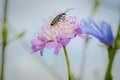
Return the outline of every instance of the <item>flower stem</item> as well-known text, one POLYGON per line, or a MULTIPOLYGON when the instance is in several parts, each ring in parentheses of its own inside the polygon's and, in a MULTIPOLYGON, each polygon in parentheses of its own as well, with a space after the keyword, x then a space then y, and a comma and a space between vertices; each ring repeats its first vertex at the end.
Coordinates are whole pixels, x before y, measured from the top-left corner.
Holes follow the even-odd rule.
POLYGON ((67 63, 68 75, 68 80, 72 80, 71 77, 71 73, 69 60, 67 51, 65 46, 63 46, 64 51, 65 55, 66 63, 67 63))
POLYGON ((1 69, 1 73, 0 80, 4 80, 4 75, 5 61, 5 48, 7 44, 7 29, 6 25, 7 19, 6 21, 7 11, 7 5, 8 1, 6 0, 4 0, 4 17, 3 21, 2 34, 2 56, 1 69))
POLYGON ((2 60, 1 73, 1 79, 0 80, 4 80, 4 73, 5 61, 5 50, 6 44, 3 44, 2 49, 2 60))
POLYGON ((109 46, 108 49, 109 62, 108 65, 105 77, 105 80, 112 80, 112 76, 111 72, 113 63, 116 53, 116 52, 118 48, 117 40, 118 41, 120 37, 119 31, 120 33, 120 22, 119 25, 116 38, 114 44, 114 46, 113 47, 109 46))
POLYGON ((112 51, 112 47, 109 47, 108 49, 109 61, 106 74, 105 76, 105 80, 112 80, 112 73, 111 75, 112 66, 114 59, 115 55, 112 51))

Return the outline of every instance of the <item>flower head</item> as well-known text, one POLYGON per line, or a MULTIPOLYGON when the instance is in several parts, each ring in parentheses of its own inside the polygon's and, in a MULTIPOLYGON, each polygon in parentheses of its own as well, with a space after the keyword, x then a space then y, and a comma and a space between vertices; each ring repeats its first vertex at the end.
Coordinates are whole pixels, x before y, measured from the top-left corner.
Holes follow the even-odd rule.
POLYGON ((114 41, 114 39, 111 29, 111 27, 107 22, 103 21, 99 24, 101 25, 97 25, 93 19, 87 18, 89 19, 81 21, 83 22, 83 23, 81 28, 84 33, 89 34, 97 38, 103 43, 108 46, 113 45, 114 41))
MULTIPOLYGON (((74 38, 77 34, 81 34, 82 33, 75 30, 79 28, 77 27, 81 24, 78 22, 77 23, 77 18, 75 17, 66 17, 63 19, 61 19, 57 22, 58 23, 52 26, 50 24, 53 19, 51 19, 51 18, 46 21, 44 25, 43 23, 42 29, 40 35, 39 33, 37 39, 34 39, 31 41, 32 45, 32 52, 35 52, 40 51, 41 55, 43 55, 43 52, 44 48, 55 48, 55 49, 54 53, 57 54, 58 54, 58 53, 62 47, 62 46, 66 46, 70 41, 70 39, 74 38)), ((80 37, 84 38, 83 36, 80 37)))

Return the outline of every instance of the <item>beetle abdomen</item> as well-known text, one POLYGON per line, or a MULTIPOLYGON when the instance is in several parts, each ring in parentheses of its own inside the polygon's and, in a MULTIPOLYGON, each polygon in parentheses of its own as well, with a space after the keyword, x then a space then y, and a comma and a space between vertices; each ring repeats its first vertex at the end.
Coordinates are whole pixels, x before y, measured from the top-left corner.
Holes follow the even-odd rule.
POLYGON ((51 25, 53 25, 57 22, 58 22, 61 17, 61 16, 58 15, 52 20, 51 25))

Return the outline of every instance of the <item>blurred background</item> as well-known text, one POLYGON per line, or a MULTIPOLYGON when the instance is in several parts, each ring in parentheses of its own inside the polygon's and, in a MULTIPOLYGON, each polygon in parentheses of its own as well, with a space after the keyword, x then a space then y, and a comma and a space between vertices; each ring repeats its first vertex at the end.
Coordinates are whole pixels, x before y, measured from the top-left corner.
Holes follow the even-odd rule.
MULTIPOLYGON (((23 31, 27 32, 23 35, 23 36, 9 43, 6 48, 5 53, 5 80, 66 80, 67 78, 67 72, 66 63, 63 50, 62 48, 58 56, 54 55, 54 50, 52 49, 45 49, 44 52, 44 56, 40 56, 39 52, 35 53, 36 54, 31 54, 31 40, 36 38, 37 34, 40 33, 42 24, 43 24, 44 20, 51 16, 53 16, 59 13, 59 12, 63 12, 68 8, 75 8, 66 14, 68 15, 75 16, 80 20, 83 19, 87 17, 91 17, 95 19, 98 23, 102 21, 103 20, 107 21, 112 27, 112 29, 114 37, 116 36, 117 31, 120 20, 120 0, 8 0, 7 17, 8 39, 8 41, 14 38, 17 34, 22 32, 23 31)), ((94 37, 90 40, 86 42, 86 41, 78 37, 76 37, 76 38, 72 40, 70 44, 67 45, 67 49, 69 54, 71 68, 73 76, 78 80, 103 80, 108 62, 108 56, 107 52, 106 47, 102 44, 95 38, 94 37)), ((113 67, 112 71, 113 77, 114 75, 114 80, 120 80, 120 49, 116 52, 118 53, 115 58, 113 67)), ((0 44, 2 43, 2 31, 4 4, 4 0, 0 0, 0 44)), ((1 64, 1 57, 2 45, 0 45, 0 62, 1 64)))

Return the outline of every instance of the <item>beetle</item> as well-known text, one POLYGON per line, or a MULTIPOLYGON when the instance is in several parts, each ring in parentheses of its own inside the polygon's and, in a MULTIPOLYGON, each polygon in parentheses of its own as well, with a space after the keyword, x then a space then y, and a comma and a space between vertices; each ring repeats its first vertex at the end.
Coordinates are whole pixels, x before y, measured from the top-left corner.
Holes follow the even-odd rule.
POLYGON ((67 12, 75 8, 71 8, 69 9, 68 9, 63 13, 58 14, 52 21, 50 24, 52 26, 58 22, 62 17, 66 15, 67 12))

